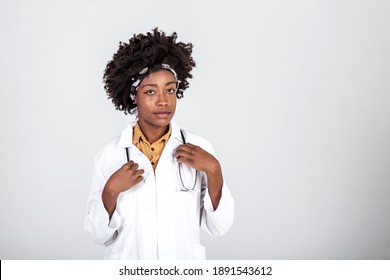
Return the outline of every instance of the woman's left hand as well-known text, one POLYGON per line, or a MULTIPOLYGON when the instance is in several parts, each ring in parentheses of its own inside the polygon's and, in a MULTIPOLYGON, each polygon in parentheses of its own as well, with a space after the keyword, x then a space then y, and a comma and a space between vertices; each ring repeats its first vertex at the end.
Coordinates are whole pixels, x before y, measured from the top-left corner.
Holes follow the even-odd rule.
POLYGON ((185 164, 197 170, 203 171, 207 174, 208 189, 211 200, 214 209, 215 211, 218 207, 222 194, 223 179, 222 174, 221 167, 218 160, 212 155, 198 146, 188 143, 179 146, 176 150, 175 156, 176 156, 178 162, 185 164))
POLYGON ((197 170, 203 171, 207 173, 213 173, 217 172, 220 168, 218 160, 212 155, 200 147, 189 143, 178 146, 176 150, 175 156, 178 162, 185 164, 197 170))

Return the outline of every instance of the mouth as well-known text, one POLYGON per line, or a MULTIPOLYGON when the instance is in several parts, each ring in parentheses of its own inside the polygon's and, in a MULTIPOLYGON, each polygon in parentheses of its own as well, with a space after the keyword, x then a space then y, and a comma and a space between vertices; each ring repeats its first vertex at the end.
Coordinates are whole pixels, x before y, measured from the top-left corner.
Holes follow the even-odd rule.
POLYGON ((169 111, 164 110, 160 110, 158 111, 157 111, 153 113, 156 117, 160 119, 164 119, 168 118, 168 116, 172 113, 169 111))

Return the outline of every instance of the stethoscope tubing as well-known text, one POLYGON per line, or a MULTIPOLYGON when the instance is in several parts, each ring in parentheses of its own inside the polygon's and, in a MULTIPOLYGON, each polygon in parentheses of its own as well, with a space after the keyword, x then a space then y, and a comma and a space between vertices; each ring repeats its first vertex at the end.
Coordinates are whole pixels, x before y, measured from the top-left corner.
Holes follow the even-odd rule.
MULTIPOLYGON (((180 180, 182 187, 183 188, 178 189, 178 190, 186 192, 191 191, 196 191, 195 189, 196 187, 198 174, 198 170, 195 170, 195 178, 193 186, 191 188, 187 188, 184 183, 183 180, 181 170, 181 163, 178 162, 178 167, 180 180)), ((180 129, 181 135, 182 140, 183 144, 186 144, 186 139, 184 130, 180 129)), ((129 150, 127 146, 126 148, 126 152, 127 162, 131 161, 130 160, 129 150)))

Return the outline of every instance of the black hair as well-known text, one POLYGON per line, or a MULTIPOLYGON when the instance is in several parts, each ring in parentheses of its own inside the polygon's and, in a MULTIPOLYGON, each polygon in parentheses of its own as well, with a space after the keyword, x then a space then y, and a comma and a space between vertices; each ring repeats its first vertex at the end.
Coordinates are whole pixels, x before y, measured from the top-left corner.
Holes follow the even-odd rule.
POLYGON ((104 72, 103 80, 105 89, 109 99, 111 99, 117 110, 125 111, 125 114, 133 113, 136 106, 130 98, 130 93, 132 93, 132 81, 138 77, 141 70, 148 67, 149 69, 162 64, 168 64, 177 74, 177 78, 181 81, 177 90, 177 97, 181 99, 183 90, 188 88, 189 84, 188 79, 192 78, 191 72, 192 68, 196 65, 191 55, 193 47, 191 43, 176 42, 177 36, 176 32, 172 33, 169 37, 162 31, 156 28, 145 34, 136 34, 126 43, 120 42, 118 51, 113 56, 112 60, 108 62, 104 72))

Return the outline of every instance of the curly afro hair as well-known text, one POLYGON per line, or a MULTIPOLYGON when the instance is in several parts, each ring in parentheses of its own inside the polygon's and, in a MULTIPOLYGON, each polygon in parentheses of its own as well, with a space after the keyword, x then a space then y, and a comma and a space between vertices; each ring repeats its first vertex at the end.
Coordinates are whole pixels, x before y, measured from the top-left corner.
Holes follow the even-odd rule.
POLYGON ((156 28, 146 34, 136 34, 126 43, 120 42, 118 51, 113 56, 112 60, 108 62, 104 72, 103 80, 105 89, 109 99, 111 99, 117 110, 124 111, 125 114, 129 113, 133 114, 137 107, 130 98, 132 91, 132 80, 137 79, 141 70, 147 67, 151 69, 155 68, 162 64, 167 64, 174 69, 180 82, 176 97, 181 98, 183 94, 182 93, 189 85, 188 79, 192 78, 191 71, 194 66, 195 68, 195 63, 191 55, 193 47, 191 43, 176 42, 177 36, 175 32, 169 37, 162 31, 156 28))

